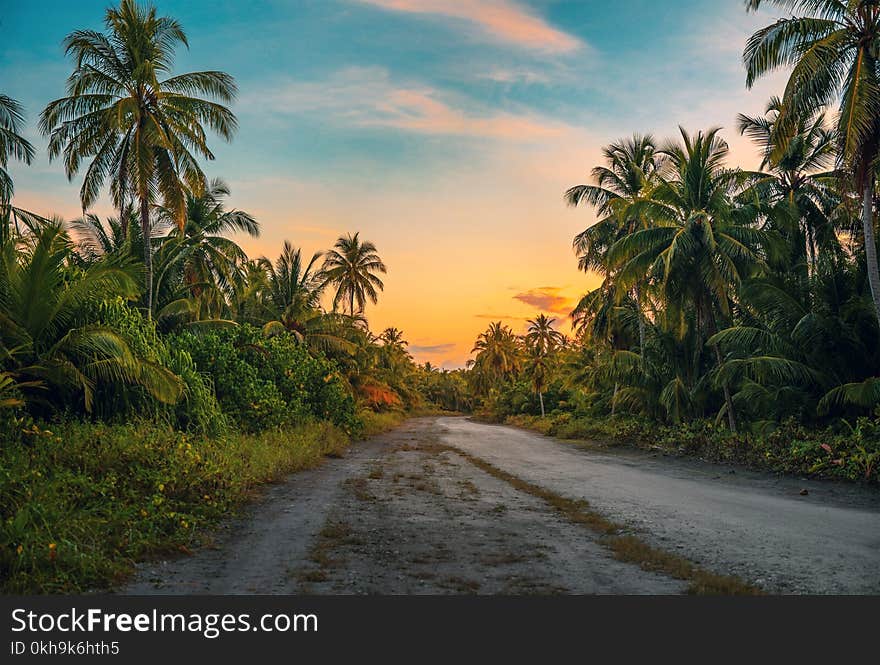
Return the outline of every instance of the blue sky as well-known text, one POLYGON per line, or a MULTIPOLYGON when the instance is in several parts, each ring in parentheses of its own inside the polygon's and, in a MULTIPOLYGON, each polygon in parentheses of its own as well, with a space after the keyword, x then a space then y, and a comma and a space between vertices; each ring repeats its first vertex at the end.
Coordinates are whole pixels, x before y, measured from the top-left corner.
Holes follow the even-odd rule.
MULTIPOLYGON (((585 179, 603 144, 637 130, 671 138, 680 123, 692 130, 718 125, 731 129, 737 112, 760 113, 769 95, 780 91, 782 78, 775 77, 746 92, 740 56, 746 36, 773 17, 745 13, 742 0, 593 2, 534 0, 305 0, 244 2, 157 0, 159 12, 177 17, 188 33, 191 49, 178 55, 176 70, 223 69, 236 77, 241 93, 233 108, 241 124, 234 142, 212 141, 217 158, 204 169, 232 185, 232 205, 255 213, 264 226, 261 239, 242 241, 251 253, 273 255, 285 237, 310 252, 327 247, 341 232, 358 230, 376 242, 390 268, 381 305, 368 312, 374 328, 393 324, 405 330, 420 359, 460 366, 476 334, 494 317, 521 328, 525 318, 545 310, 563 320, 574 299, 596 281, 577 272, 570 238, 593 218, 588 210, 568 210, 561 203, 562 190, 585 179)), ((34 120, 46 102, 62 95, 69 68, 59 44, 71 29, 101 27, 106 0, 24 2, 2 0, 1 90, 26 105, 30 138, 42 148, 34 120)), ((12 166, 18 204, 45 214, 77 215, 79 180, 69 183, 58 163, 49 164, 43 150, 32 167, 12 166)), ((733 162, 754 167, 758 161, 748 143, 728 130, 733 162)))

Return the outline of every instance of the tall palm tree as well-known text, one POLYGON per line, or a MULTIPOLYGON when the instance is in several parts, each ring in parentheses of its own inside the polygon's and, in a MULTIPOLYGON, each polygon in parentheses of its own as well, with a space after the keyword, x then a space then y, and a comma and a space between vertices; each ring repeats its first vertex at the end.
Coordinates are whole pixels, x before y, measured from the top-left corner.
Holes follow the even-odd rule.
POLYGON ((563 335, 553 327, 555 319, 548 317, 544 314, 539 314, 535 319, 527 321, 527 329, 524 339, 528 353, 526 364, 526 370, 532 378, 533 386, 539 397, 541 416, 545 416, 543 392, 550 369, 552 353, 563 344, 563 335))
MULTIPOLYGON (((63 42, 67 55, 72 56, 76 66, 67 83, 68 96, 49 103, 41 115, 40 128, 49 138, 50 159, 63 154, 66 173, 70 179, 79 171, 82 161, 90 159, 79 195, 84 209, 91 207, 108 178, 112 197, 124 221, 123 211, 130 198, 137 200, 143 237, 150 237, 150 204, 159 202, 172 211, 181 230, 186 224, 186 191, 201 192, 206 180, 196 158, 214 159, 206 141, 206 126, 228 141, 236 130, 236 118, 222 102, 230 102, 238 91, 231 76, 215 70, 170 76, 176 47, 189 45, 181 25, 173 18, 157 16, 155 7, 142 7, 134 0, 121 0, 119 7, 107 9, 105 19, 106 33, 82 29, 69 34, 63 42)), ((148 315, 152 312, 153 280, 151 243, 144 244, 146 306, 148 315)))
POLYGON ((333 284, 337 288, 332 305, 336 310, 340 303, 347 301, 349 316, 362 315, 368 300, 374 304, 378 302, 378 292, 384 290, 384 283, 375 273, 385 274, 387 270, 372 242, 366 241, 361 242, 357 232, 339 238, 332 249, 327 252, 322 269, 326 285, 333 284))
POLYGON ((829 214, 833 208, 839 174, 827 169, 835 163, 836 143, 833 132, 827 128, 825 113, 815 111, 799 119, 789 128, 783 127, 779 121, 785 110, 782 100, 774 96, 769 101, 764 115, 754 117, 741 114, 737 117, 740 134, 749 136, 760 148, 762 155, 761 171, 750 174, 751 186, 742 196, 756 198, 766 204, 771 225, 786 239, 793 253, 792 264, 797 272, 816 264, 820 249, 837 249, 839 245, 833 224, 829 214), (790 136, 781 135, 783 129, 790 129, 790 136))
POLYGON ((35 153, 32 144, 20 135, 20 124, 24 122, 23 109, 19 102, 3 94, 0 94, 0 206, 5 207, 11 201, 14 189, 13 182, 6 169, 10 159, 15 159, 30 165, 35 153))
MULTIPOLYGON (((649 221, 639 203, 649 197, 657 182, 658 171, 661 163, 653 136, 636 134, 629 138, 613 143, 603 149, 605 165, 596 167, 591 171, 595 185, 584 184, 571 187, 565 192, 564 199, 569 206, 577 206, 586 203, 595 207, 600 217, 596 223, 575 236, 573 245, 577 253, 581 271, 597 271, 607 280, 614 279, 607 261, 607 251, 616 240, 645 226, 649 221)), ((645 328, 642 313, 643 285, 637 282, 633 285, 634 299, 639 311, 640 349, 645 347, 645 328)))
POLYGON ((878 265, 873 215, 876 163, 880 153, 880 56, 877 45, 880 41, 880 4, 875 0, 765 0, 748 0, 747 9, 754 10, 769 2, 784 11, 804 12, 802 16, 785 17, 757 31, 748 40, 743 56, 747 72, 746 83, 750 88, 758 78, 782 66, 791 66, 792 70, 783 97, 784 112, 779 123, 790 125, 817 108, 839 102, 837 129, 840 160, 852 173, 862 201, 861 216, 868 280, 877 317, 880 322, 880 269, 878 265))
MULTIPOLYGON (((752 224, 755 213, 746 206, 737 206, 733 199, 741 180, 740 173, 723 167, 729 146, 718 136, 717 128, 691 136, 681 128, 682 143, 666 146, 663 151, 668 161, 665 177, 654 193, 650 209, 654 224, 622 238, 613 245, 609 252, 610 261, 619 265, 618 281, 625 285, 649 277, 657 281, 669 315, 679 320, 678 328, 684 330, 688 316, 692 317, 703 343, 718 331, 719 320, 730 320, 731 301, 739 284, 762 266, 768 240, 767 235, 752 224)), ((725 406, 731 430, 736 431, 735 412, 728 385, 723 382, 725 406)), ((723 362, 718 345, 713 346, 718 366, 723 362)), ((695 350, 698 354, 702 343, 695 350)))

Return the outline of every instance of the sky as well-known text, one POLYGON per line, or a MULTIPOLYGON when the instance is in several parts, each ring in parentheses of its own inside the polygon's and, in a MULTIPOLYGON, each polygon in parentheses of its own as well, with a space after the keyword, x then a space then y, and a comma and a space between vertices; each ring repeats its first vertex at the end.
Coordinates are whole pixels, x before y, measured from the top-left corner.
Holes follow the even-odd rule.
MULTIPOLYGON (((761 114, 770 95, 780 93, 785 79, 777 73, 747 91, 740 55, 747 36, 774 18, 770 13, 746 13, 743 0, 606 1, 588 0, 154 0, 160 13, 177 17, 188 34, 190 49, 177 54, 175 73, 216 68, 234 75, 240 92, 232 107, 241 125, 231 144, 212 136, 215 160, 202 164, 209 177, 222 177, 231 187, 230 206, 251 212, 263 225, 260 238, 237 238, 250 255, 276 258, 284 239, 310 253, 328 248, 342 234, 356 231, 375 243, 389 269, 379 303, 365 312, 374 332, 393 325, 403 330, 416 360, 450 368, 464 365, 477 334, 497 319, 522 332, 528 319, 545 312, 568 332, 570 311, 581 295, 598 285, 597 276, 579 272, 570 244, 574 235, 596 220, 592 210, 566 208, 561 195, 571 185, 587 182, 603 145, 636 132, 651 133, 661 140, 675 137, 680 125, 691 131, 719 126, 731 147, 730 164, 753 168, 760 162, 754 147, 734 131, 737 113, 761 114)), ((59 161, 49 162, 35 122, 45 103, 62 96, 71 67, 59 44, 74 29, 100 29, 108 0, 0 0, 0 91, 24 103, 29 121, 24 133, 40 150, 32 166, 11 163, 16 205, 45 215, 80 216, 78 176, 69 182, 59 161)), ((94 212, 112 214, 106 201, 100 201, 94 212)))

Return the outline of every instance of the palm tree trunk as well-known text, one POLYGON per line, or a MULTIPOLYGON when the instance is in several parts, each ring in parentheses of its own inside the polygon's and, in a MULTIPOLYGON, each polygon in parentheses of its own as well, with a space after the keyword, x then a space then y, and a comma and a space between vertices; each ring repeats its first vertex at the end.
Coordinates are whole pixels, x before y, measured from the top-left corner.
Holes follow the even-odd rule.
POLYGON ((861 216, 863 228, 868 280, 876 315, 880 322, 880 271, 878 267, 876 244, 873 222, 873 193, 874 185, 872 177, 868 179, 864 187, 861 216))
POLYGON ((616 398, 618 391, 618 384, 619 383, 615 382, 614 387, 611 405, 611 415, 613 418, 615 414, 616 404, 616 398))
MULTIPOLYGON (((733 434, 737 434, 737 426, 735 413, 729 386, 725 380, 722 385, 730 430, 733 434)), ((707 318, 709 338, 713 336, 717 333, 717 327, 714 312, 709 312, 707 318)), ((723 358, 720 349, 717 344, 713 344, 712 348, 714 352, 719 369, 720 369, 723 363, 723 358)))
POLYGON ((147 198, 143 195, 140 200, 140 219, 144 245, 145 282, 146 300, 147 318, 151 320, 153 303, 153 279, 152 248, 150 238, 151 233, 149 215, 149 207, 147 198))
POLYGON ((645 339, 646 333, 644 317, 642 309, 640 287, 637 283, 635 286, 635 296, 637 309, 640 352, 640 361, 643 369, 645 362, 644 354, 645 348, 645 339))
POLYGON ((545 416, 545 410, 542 392, 539 392, 539 398, 541 413, 541 417, 544 418, 545 416))
MULTIPOLYGON (((730 429, 733 434, 737 434, 737 427, 735 414, 729 387, 726 381, 722 385, 730 429)), ((722 356, 719 348, 717 345, 713 345, 714 350, 719 368, 720 368, 723 362, 722 356)))

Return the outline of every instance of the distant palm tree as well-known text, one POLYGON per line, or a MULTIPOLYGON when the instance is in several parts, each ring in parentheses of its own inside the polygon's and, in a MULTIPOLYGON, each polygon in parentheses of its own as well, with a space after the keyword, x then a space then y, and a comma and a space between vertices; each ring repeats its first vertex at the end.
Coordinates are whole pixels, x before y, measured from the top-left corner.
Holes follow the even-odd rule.
POLYGON ((402 348, 408 346, 409 342, 405 340, 403 331, 394 327, 389 327, 382 332, 379 337, 383 344, 390 347, 398 347, 402 348))
MULTIPOLYGON (((143 236, 150 237, 150 204, 159 196, 166 208, 172 211, 181 230, 186 221, 186 191, 202 192, 206 179, 195 157, 214 158, 206 143, 205 125, 229 141, 238 125, 231 111, 220 103, 191 95, 200 94, 228 103, 237 92, 232 76, 218 71, 196 72, 165 78, 171 71, 176 46, 188 46, 186 35, 176 19, 157 16, 155 7, 142 7, 133 0, 122 0, 118 8, 108 8, 105 18, 106 33, 81 29, 68 35, 63 43, 67 54, 74 57, 76 68, 67 81, 68 96, 50 103, 41 114, 40 128, 49 138, 50 159, 63 153, 65 169, 69 178, 77 173, 83 160, 91 158, 80 192, 82 207, 91 207, 108 177, 111 183, 111 193, 124 224, 127 219, 123 212, 130 197, 137 199, 143 236)), ((144 244, 146 306, 148 315, 152 312, 153 278, 151 243, 144 244)))
MULTIPOLYGON (((782 127, 790 126, 820 107, 840 102, 837 124, 840 160, 853 174, 862 199, 861 214, 868 278, 876 315, 880 321, 880 281, 873 216, 876 165, 880 152, 880 56, 877 46, 880 41, 880 4, 875 0, 803 0, 796 2, 789 0, 748 0, 747 9, 756 10, 763 4, 774 4, 785 12, 798 11, 806 15, 781 18, 753 34, 747 42, 743 56, 747 72, 746 83, 750 88, 758 78, 783 66, 793 66, 782 101, 785 111, 778 120, 782 127)), ((776 149, 780 153, 785 147, 784 142, 776 149)))
MULTIPOLYGON (((573 246, 578 255, 580 270, 598 272, 610 283, 614 277, 607 260, 607 252, 613 243, 623 237, 647 226, 649 222, 644 205, 657 185, 661 159, 652 136, 636 134, 630 138, 618 141, 604 148, 605 165, 594 168, 591 174, 596 184, 583 184, 568 188, 563 198, 569 206, 577 206, 586 203, 595 207, 600 217, 596 223, 575 236, 573 246)), ((643 283, 635 282, 632 288, 632 296, 638 310, 640 348, 643 353, 645 342, 645 324, 642 312, 644 293, 643 283)), ((606 293, 614 294, 620 302, 627 294, 607 287, 606 293)))
POLYGON ((562 345, 564 338, 562 334, 552 326, 556 320, 540 313, 535 319, 527 321, 527 331, 524 338, 528 353, 526 361, 526 372, 531 376, 534 388, 539 397, 541 416, 545 416, 543 393, 552 364, 551 355, 562 345))
POLYGON ((471 352, 476 354, 472 365, 473 375, 476 379, 478 389, 487 391, 518 373, 522 366, 521 341, 509 327, 499 321, 490 323, 488 329, 479 335, 471 352))
POLYGON ((340 303, 347 301, 349 315, 362 314, 368 300, 374 304, 378 301, 378 292, 384 290, 384 283, 375 273, 386 273, 387 270, 378 253, 374 244, 368 241, 360 242, 359 233, 340 237, 331 250, 327 252, 322 270, 326 285, 333 284, 336 288, 333 306, 336 310, 340 303))
POLYGON ((17 101, 0 93, 0 206, 6 206, 11 201, 14 189, 12 180, 6 169, 9 159, 16 159, 30 165, 35 153, 32 144, 19 134, 20 129, 19 125, 24 122, 23 109, 17 101))
POLYGON ((835 249, 840 246, 833 224, 828 214, 839 177, 838 173, 827 169, 833 165, 836 155, 835 135, 826 126, 825 113, 815 111, 801 118, 791 127, 782 127, 779 119, 787 112, 781 99, 774 96, 769 101, 764 115, 755 117, 739 114, 737 123, 740 133, 749 137, 760 147, 763 157, 760 171, 750 174, 750 187, 743 196, 758 199, 768 204, 771 225, 783 235, 794 253, 793 263, 796 270, 815 265, 820 249, 835 249), (790 135, 783 135, 782 129, 788 130, 790 135))
POLYGON ((544 314, 539 314, 535 319, 527 321, 527 331, 525 337, 526 342, 541 353, 546 354, 550 353, 562 344, 564 338, 562 334, 552 326, 557 319, 548 317, 544 314))

